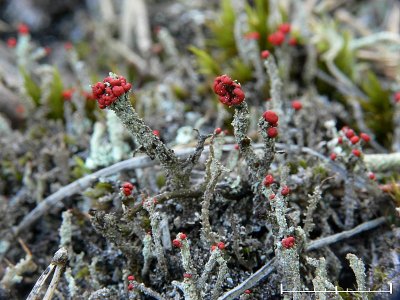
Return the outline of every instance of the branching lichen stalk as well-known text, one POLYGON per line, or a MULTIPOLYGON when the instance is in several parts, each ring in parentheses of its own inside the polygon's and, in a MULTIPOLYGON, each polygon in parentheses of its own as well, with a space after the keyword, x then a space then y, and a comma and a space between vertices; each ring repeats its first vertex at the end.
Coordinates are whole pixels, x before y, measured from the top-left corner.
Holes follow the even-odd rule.
POLYGON ((236 142, 239 146, 240 153, 242 154, 250 170, 251 183, 255 184, 261 181, 263 175, 260 171, 259 167, 261 163, 253 148, 251 144, 251 139, 247 135, 248 130, 250 122, 250 116, 247 104, 248 103, 244 102, 239 105, 235 106, 235 111, 234 118, 232 124, 234 129, 234 133, 236 142))
POLYGON ((167 262, 165 256, 164 250, 161 241, 161 232, 159 224, 160 222, 160 217, 159 213, 155 211, 155 204, 153 199, 146 199, 144 203, 143 202, 143 207, 148 211, 150 218, 150 224, 152 229, 152 233, 154 245, 154 249, 156 257, 158 262, 158 266, 164 275, 168 274, 167 262))

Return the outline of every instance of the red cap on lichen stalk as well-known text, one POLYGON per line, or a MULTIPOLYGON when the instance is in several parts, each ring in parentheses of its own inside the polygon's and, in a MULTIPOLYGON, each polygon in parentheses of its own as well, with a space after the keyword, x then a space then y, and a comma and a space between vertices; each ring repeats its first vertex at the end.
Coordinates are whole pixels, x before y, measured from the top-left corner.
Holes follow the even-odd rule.
POLYGON ((93 94, 96 98, 101 109, 108 107, 118 100, 118 97, 122 96, 130 90, 132 86, 131 83, 127 82, 124 77, 110 72, 110 75, 103 80, 102 82, 98 82, 92 86, 93 94))
POLYGON ((242 89, 240 84, 233 80, 227 75, 222 75, 215 78, 213 88, 214 91, 219 97, 220 102, 224 104, 229 106, 238 105, 242 103, 245 99, 245 95, 242 89))

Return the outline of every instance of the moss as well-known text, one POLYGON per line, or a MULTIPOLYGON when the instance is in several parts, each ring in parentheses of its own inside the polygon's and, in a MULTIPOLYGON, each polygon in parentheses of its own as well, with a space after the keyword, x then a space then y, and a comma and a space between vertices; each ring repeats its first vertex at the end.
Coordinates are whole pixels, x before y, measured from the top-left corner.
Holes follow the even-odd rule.
POLYGON ((156 178, 156 183, 158 188, 163 188, 161 187, 165 186, 166 182, 166 178, 164 174, 160 173, 159 173, 156 178))
POLYGON ((320 165, 317 165, 317 166, 313 168, 313 174, 315 177, 322 178, 327 177, 329 174, 328 170, 324 167, 320 165))
POLYGON ((297 174, 298 172, 299 166, 300 165, 295 162, 289 162, 288 164, 289 170, 289 174, 297 174))
POLYGON ((113 186, 109 183, 104 182, 100 182, 96 184, 94 188, 91 188, 85 191, 84 194, 85 196, 90 198, 92 199, 96 199, 104 196, 107 194, 108 194, 113 191, 113 186))
POLYGON ((89 276, 90 276, 89 266, 85 266, 79 270, 75 276, 76 279, 84 279, 89 276))

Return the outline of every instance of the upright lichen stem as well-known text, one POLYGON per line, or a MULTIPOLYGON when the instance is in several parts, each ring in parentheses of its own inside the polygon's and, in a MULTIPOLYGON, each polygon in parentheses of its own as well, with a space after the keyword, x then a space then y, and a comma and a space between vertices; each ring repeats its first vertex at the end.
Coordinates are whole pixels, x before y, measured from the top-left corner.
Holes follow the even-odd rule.
POLYGON ((132 135, 136 138, 138 143, 142 146, 147 155, 152 159, 157 158, 160 162, 161 166, 165 169, 173 187, 182 187, 187 186, 189 178, 181 176, 181 170, 179 167, 179 161, 172 150, 167 147, 153 132, 149 126, 147 126, 134 109, 131 104, 127 93, 119 97, 118 101, 114 102, 110 107, 117 115, 122 122, 132 135))
POLYGON ((247 164, 251 171, 250 173, 252 184, 260 182, 264 174, 261 174, 259 167, 261 163, 260 160, 255 153, 251 145, 251 141, 247 134, 249 126, 250 120, 250 116, 247 103, 243 102, 240 104, 235 106, 235 111, 234 118, 232 123, 234 130, 235 140, 239 147, 240 152, 243 156, 247 164))

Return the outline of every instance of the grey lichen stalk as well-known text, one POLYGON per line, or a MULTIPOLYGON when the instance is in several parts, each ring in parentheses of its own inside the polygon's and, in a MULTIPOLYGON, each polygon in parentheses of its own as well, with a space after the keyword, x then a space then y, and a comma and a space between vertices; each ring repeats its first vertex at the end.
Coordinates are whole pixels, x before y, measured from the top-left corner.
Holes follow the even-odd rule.
MULTIPOLYGON (((204 144, 206 137, 200 136, 195 153, 185 160, 180 160, 174 153, 174 151, 169 148, 162 142, 158 136, 154 134, 152 130, 139 116, 131 104, 129 99, 129 95, 126 93, 121 96, 110 107, 116 114, 128 130, 135 138, 137 142, 141 145, 141 149, 152 159, 157 158, 165 171, 167 176, 170 181, 172 189, 181 188, 187 188, 189 185, 191 171, 193 167, 197 162, 204 147, 204 144)), ((112 77, 117 75, 110 73, 112 77)))
POLYGON ((219 161, 214 158, 214 148, 213 143, 214 139, 213 137, 210 147, 210 155, 206 165, 206 176, 205 180, 206 186, 205 191, 203 197, 201 213, 202 229, 202 236, 206 244, 209 245, 218 241, 218 235, 212 231, 211 225, 209 219, 209 209, 211 201, 214 196, 214 191, 219 178, 225 169, 223 167, 219 161))
POLYGON ((252 185, 256 184, 261 181, 262 177, 265 175, 264 170, 260 170, 259 166, 261 163, 260 159, 256 154, 251 144, 251 139, 247 135, 248 130, 250 122, 250 116, 247 103, 244 102, 239 105, 235 106, 235 111, 234 118, 232 123, 234 130, 234 134, 236 142, 239 146, 240 153, 242 154, 250 170, 250 177, 252 185))
POLYGON ((285 113, 284 104, 285 99, 282 91, 283 89, 283 85, 275 59, 273 55, 269 55, 269 57, 264 60, 264 66, 266 67, 267 71, 270 81, 271 108, 280 116, 279 128, 280 126, 280 138, 285 141, 287 140, 286 133, 288 130, 288 121, 289 123, 288 117, 285 113))
MULTIPOLYGON (((355 255, 351 253, 346 254, 346 259, 348 259, 351 267, 355 275, 357 284, 358 291, 366 291, 366 283, 365 266, 362 260, 360 259, 355 255)), ((368 299, 367 294, 365 293, 361 293, 361 298, 364 300, 368 299)))
POLYGON ((274 159, 275 155, 275 140, 274 138, 270 138, 267 133, 267 128, 271 126, 261 117, 258 124, 260 129, 260 133, 263 139, 265 148, 264 147, 263 154, 263 159, 261 159, 259 168, 259 172, 263 175, 267 174, 268 171, 274 159))
POLYGON ((303 229, 306 235, 308 236, 315 226, 315 225, 313 221, 313 215, 318 203, 321 199, 321 188, 319 184, 318 186, 316 186, 312 195, 309 195, 308 204, 307 209, 305 213, 305 217, 303 229))
POLYGON ((143 247, 142 251, 143 259, 143 266, 141 274, 142 274, 142 277, 145 277, 148 273, 150 265, 151 259, 153 257, 152 246, 152 241, 151 234, 146 234, 144 238, 143 239, 143 247))
MULTIPOLYGON (((311 257, 306 257, 307 263, 312 266, 316 268, 315 272, 315 276, 313 280, 312 279, 314 289, 315 291, 319 291, 318 295, 318 299, 320 300, 324 300, 328 299, 326 293, 320 292, 328 290, 331 291, 335 290, 335 288, 333 284, 328 278, 328 276, 326 262, 325 258, 322 257, 318 259, 310 258, 311 257)), ((329 292, 329 299, 343 299, 338 295, 333 295, 329 292)))
POLYGON ((145 295, 157 300, 163 300, 167 299, 165 298, 161 295, 155 291, 150 288, 146 287, 143 283, 138 283, 137 281, 133 281, 132 283, 135 289, 139 291, 145 295))
MULTIPOLYGON (((294 233, 294 228, 289 227, 286 219, 287 203, 287 199, 281 193, 282 189, 286 184, 286 180, 288 176, 288 170, 285 166, 282 170, 281 179, 281 187, 276 194, 274 199, 270 201, 272 212, 275 217, 276 223, 274 227, 274 234, 276 246, 275 253, 278 260, 279 269, 284 279, 282 284, 286 285, 285 289, 294 290, 301 290, 300 268, 298 251, 299 245, 297 237, 295 246, 288 249, 284 248, 281 243, 282 238, 294 233)), ((264 196, 268 199, 272 192, 271 188, 264 187, 263 190, 264 196)), ((300 295, 297 293, 293 293, 293 299, 299 299, 300 295)))
POLYGON ((155 204, 153 199, 147 198, 143 204, 143 207, 148 211, 150 218, 150 224, 152 229, 152 233, 154 245, 154 249, 158 262, 158 266, 164 275, 165 277, 168 273, 167 262, 165 256, 164 250, 161 241, 161 232, 159 224, 161 217, 159 213, 155 211, 155 204))

